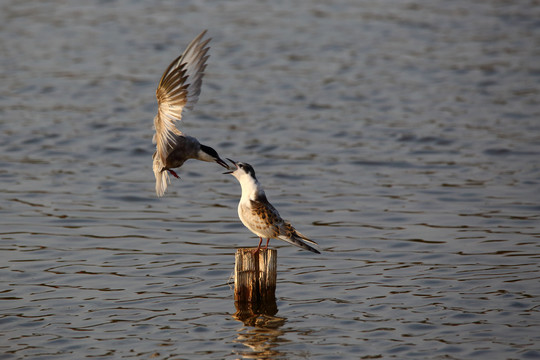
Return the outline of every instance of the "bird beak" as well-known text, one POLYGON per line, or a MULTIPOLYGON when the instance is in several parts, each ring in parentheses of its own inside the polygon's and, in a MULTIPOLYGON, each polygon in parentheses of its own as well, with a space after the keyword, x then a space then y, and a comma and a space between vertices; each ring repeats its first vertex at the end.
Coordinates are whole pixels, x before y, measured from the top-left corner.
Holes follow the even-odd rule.
MULTIPOLYGON (((237 163, 233 160, 229 158, 225 158, 229 161, 235 166, 235 169, 222 173, 225 174, 229 174, 233 173, 236 169, 238 169, 237 163)), ((228 169, 231 169, 229 168, 231 167, 227 166, 228 169)))
POLYGON ((217 158, 215 161, 220 165, 226 168, 226 169, 230 169, 229 165, 223 160, 221 158, 217 158))

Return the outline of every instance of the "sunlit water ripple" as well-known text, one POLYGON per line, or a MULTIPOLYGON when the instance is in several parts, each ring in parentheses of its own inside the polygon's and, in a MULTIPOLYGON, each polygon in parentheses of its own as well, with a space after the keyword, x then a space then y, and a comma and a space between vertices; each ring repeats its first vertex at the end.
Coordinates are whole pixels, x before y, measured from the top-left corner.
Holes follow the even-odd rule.
POLYGON ((298 4, 292 9, 288 3, 226 2, 208 4, 195 1, 152 4, 137 1, 69 2, 6 1, 0 12, 1 37, 0 150, 0 234, 1 244, 0 359, 148 358, 169 359, 340 359, 347 358, 478 359, 540 359, 540 215, 540 67, 540 8, 500 1, 482 3, 434 1, 428 4, 355 1, 298 4), (186 116, 183 129, 216 148, 223 156, 252 163, 273 204, 302 231, 318 241, 323 255, 316 256, 275 240, 270 245, 279 249, 277 313, 240 322, 234 303, 231 280, 235 248, 256 245, 257 241, 240 223, 235 212, 241 188, 216 165, 188 162, 163 199, 156 199, 151 161, 155 85, 164 68, 194 36, 206 27, 213 38, 210 58, 198 107, 186 116))

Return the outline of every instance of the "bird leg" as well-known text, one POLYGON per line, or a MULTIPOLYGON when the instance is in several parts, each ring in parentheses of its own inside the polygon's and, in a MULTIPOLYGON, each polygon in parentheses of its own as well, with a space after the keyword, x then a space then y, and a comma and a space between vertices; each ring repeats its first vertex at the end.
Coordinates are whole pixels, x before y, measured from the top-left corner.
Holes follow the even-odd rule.
POLYGON ((175 177, 179 179, 180 179, 180 178, 174 170, 168 169, 169 172, 175 177))
POLYGON ((268 246, 270 238, 267 238, 267 241, 266 246, 262 249, 266 249, 264 250, 268 249, 268 246))
POLYGON ((260 240, 258 246, 256 250, 252 251, 252 253, 253 255, 257 253, 260 249, 262 242, 262 237, 259 237, 260 240))

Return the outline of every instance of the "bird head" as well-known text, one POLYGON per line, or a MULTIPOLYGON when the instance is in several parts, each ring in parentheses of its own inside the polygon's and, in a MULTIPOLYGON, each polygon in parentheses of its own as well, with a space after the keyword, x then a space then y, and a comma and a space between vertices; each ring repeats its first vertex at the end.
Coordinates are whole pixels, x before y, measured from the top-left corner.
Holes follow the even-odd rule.
POLYGON ((244 177, 250 177, 257 181, 253 167, 250 164, 241 162, 235 162, 234 160, 227 158, 227 160, 231 162, 235 167, 235 168, 229 171, 223 173, 226 174, 230 174, 237 178, 239 180, 244 177))
POLYGON ((200 144, 200 149, 198 154, 198 158, 203 161, 211 162, 215 162, 224 167, 227 169, 231 169, 230 168, 226 162, 220 158, 217 152, 212 148, 208 146, 200 144))

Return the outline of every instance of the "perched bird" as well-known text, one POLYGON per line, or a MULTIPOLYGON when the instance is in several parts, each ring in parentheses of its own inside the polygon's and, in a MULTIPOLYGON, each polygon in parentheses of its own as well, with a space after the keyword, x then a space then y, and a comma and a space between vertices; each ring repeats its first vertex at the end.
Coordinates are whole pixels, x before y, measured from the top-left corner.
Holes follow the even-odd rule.
POLYGON ((162 196, 167 188, 169 181, 169 173, 178 178, 179 177, 173 169, 181 166, 189 159, 195 159, 210 162, 216 162, 229 170, 229 166, 222 160, 214 149, 208 146, 200 144, 196 138, 186 135, 176 127, 175 122, 181 120, 183 108, 191 110, 198 100, 201 90, 202 80, 206 66, 206 62, 209 57, 207 53, 209 49, 207 45, 211 39, 203 40, 206 30, 194 39, 187 47, 184 52, 169 65, 162 76, 156 91, 156 95, 158 103, 158 112, 154 119, 154 125, 155 133, 152 141, 156 144, 156 150, 153 156, 153 169, 156 180, 156 192, 158 196, 162 196))
POLYGON ((259 236, 260 240, 257 248, 254 253, 260 250, 263 238, 267 238, 266 249, 271 238, 279 239, 312 252, 319 254, 321 252, 306 244, 304 241, 314 244, 318 244, 299 232, 287 221, 282 219, 278 212, 269 202, 261 185, 256 178, 254 169, 251 165, 242 162, 238 162, 228 159, 236 168, 223 174, 232 174, 240 183, 242 190, 242 194, 238 206, 238 214, 241 221, 250 231, 259 236))

